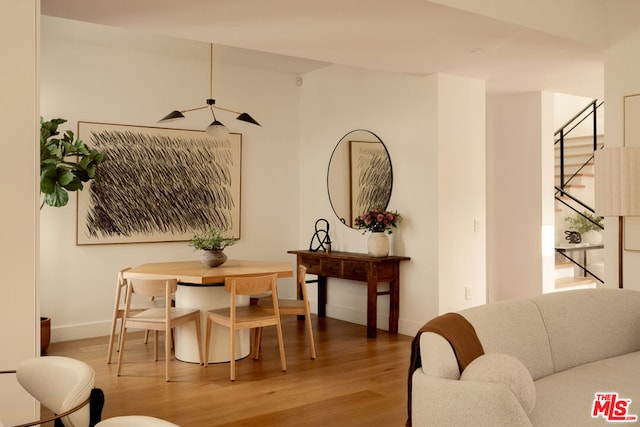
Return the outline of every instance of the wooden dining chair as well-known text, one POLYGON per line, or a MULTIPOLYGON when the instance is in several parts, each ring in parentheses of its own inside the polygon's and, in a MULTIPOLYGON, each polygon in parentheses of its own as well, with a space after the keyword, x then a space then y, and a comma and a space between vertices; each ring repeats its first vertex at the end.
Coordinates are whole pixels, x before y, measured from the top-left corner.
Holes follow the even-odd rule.
MULTIPOLYGON (((230 295, 230 307, 208 311, 207 317, 204 365, 208 366, 211 329, 213 323, 228 327, 230 335, 230 380, 235 381, 235 363, 236 331, 244 329, 252 329, 256 337, 255 330, 267 326, 276 326, 282 371, 286 372, 286 362, 283 339, 279 308, 277 301, 277 273, 268 275, 241 277, 229 277, 225 279, 225 289, 230 295), (273 310, 266 310, 256 305, 237 306, 236 297, 242 295, 250 296, 270 292, 274 299, 273 310)), ((252 343, 252 354, 254 359, 258 359, 257 344, 254 339, 252 343)))
MULTIPOLYGON (((124 322, 122 322, 124 315, 126 303, 126 290, 127 282, 124 278, 124 273, 132 268, 130 266, 119 271, 116 284, 115 302, 114 307, 108 347, 107 362, 109 365, 111 363, 114 343, 116 346, 116 351, 119 351, 119 337, 121 336, 124 326, 124 322), (116 335, 116 329, 118 329, 118 333, 116 335), (118 340, 115 339, 117 335, 118 340)), ((144 300, 138 299, 131 302, 130 313, 138 313, 150 308, 163 307, 165 302, 163 298, 149 298, 144 300)), ((148 341, 149 330, 145 331, 145 345, 148 341)))
POLYGON ((129 279, 128 281, 125 311, 123 319, 124 327, 120 339, 120 350, 118 358, 117 376, 121 373, 123 354, 125 349, 126 333, 128 328, 133 328, 154 331, 154 360, 158 361, 158 331, 165 331, 165 373, 166 381, 169 381, 169 362, 171 358, 171 330, 176 326, 190 322, 195 322, 199 359, 202 364, 202 356, 200 310, 186 307, 174 307, 166 303, 164 307, 148 309, 138 313, 132 313, 130 307, 133 294, 138 294, 142 296, 157 298, 164 297, 165 301, 171 301, 171 297, 177 291, 177 279, 156 280, 144 279, 129 279))
MULTIPOLYGON (((297 285, 302 299, 278 299, 279 312, 281 316, 288 315, 304 316, 306 325, 310 349, 311 358, 315 360, 316 356, 311 318, 310 307, 306 282, 306 276, 307 268, 303 265, 299 265, 297 273, 297 285)), ((273 310, 273 298, 269 296, 258 299, 257 305, 268 310, 273 310)), ((259 352, 261 337, 261 329, 256 331, 257 336, 255 340, 257 344, 257 351, 259 352)))

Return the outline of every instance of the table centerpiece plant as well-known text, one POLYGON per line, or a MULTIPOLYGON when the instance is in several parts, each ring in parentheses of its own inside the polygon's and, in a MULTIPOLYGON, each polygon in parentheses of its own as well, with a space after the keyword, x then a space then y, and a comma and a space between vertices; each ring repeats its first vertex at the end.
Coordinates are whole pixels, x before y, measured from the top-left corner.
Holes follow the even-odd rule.
POLYGON ((189 242, 189 246, 202 251, 202 263, 209 267, 216 267, 222 265, 227 259, 227 255, 223 252, 226 247, 233 245, 236 241, 236 239, 226 237, 222 231, 214 226, 211 226, 201 233, 194 235, 189 242))
POLYGON ((376 257, 381 257, 388 256, 389 250, 389 242, 387 234, 391 234, 402 220, 401 215, 396 211, 371 210, 355 218, 355 224, 357 228, 363 230, 363 235, 367 232, 371 232, 367 245, 369 255, 376 257))

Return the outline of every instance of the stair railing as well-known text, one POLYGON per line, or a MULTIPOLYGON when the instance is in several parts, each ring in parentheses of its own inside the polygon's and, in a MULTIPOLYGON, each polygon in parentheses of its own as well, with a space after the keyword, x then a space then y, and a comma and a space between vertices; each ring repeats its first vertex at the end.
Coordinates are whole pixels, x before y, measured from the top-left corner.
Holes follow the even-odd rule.
MULTIPOLYGON (((565 179, 565 138, 582 123, 589 118, 592 118, 593 134, 593 152, 598 151, 597 114, 597 109, 605 103, 596 99, 587 105, 554 133, 554 145, 559 144, 560 151, 559 168, 560 181, 559 186, 555 186, 555 196, 556 200, 577 214, 581 216, 602 230, 605 228, 601 225, 582 213, 587 211, 593 214, 595 210, 567 192, 564 188, 577 176, 581 173, 583 169, 593 161, 594 156, 593 154, 583 163, 578 168, 568 179, 565 179), (574 204, 573 206, 562 198, 570 199, 574 204), (582 211, 576 209, 575 205, 581 206, 582 211)), ((589 275, 601 283, 604 283, 602 279, 595 274, 579 261, 573 258, 564 251, 560 250, 555 251, 582 270, 585 276, 589 275)))
POLYGON ((603 105, 604 101, 595 99, 588 104, 554 133, 554 145, 559 144, 560 152, 560 188, 563 189, 593 160, 593 156, 585 162, 565 181, 565 139, 573 130, 587 119, 592 117, 593 137, 593 149, 594 153, 598 149, 597 138, 597 109, 603 105))

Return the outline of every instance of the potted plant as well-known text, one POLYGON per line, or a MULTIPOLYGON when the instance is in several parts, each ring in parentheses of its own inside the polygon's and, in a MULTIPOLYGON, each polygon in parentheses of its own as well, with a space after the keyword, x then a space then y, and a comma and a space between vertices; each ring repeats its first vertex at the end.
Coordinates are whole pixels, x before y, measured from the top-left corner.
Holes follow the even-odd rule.
POLYGON ((227 255, 222 251, 228 246, 233 245, 236 241, 236 239, 226 237, 222 231, 212 225, 202 233, 194 235, 191 239, 189 245, 195 249, 193 250, 202 250, 202 263, 209 267, 216 267, 223 264, 227 259, 227 255))
POLYGON ((592 214, 589 212, 585 211, 572 217, 566 217, 565 220, 568 224, 568 229, 580 233, 582 242, 590 244, 597 245, 602 242, 602 237, 601 230, 604 228, 602 224, 603 218, 592 214))
POLYGON ((389 241, 386 234, 391 234, 393 228, 397 228, 397 224, 403 219, 396 211, 392 212, 390 211, 374 210, 365 213, 355 218, 355 225, 360 229, 364 229, 363 234, 370 230, 371 234, 367 243, 369 255, 377 257, 383 257, 388 255, 389 251, 389 241))
MULTIPOLYGON (((61 137, 57 128, 67 120, 59 118, 46 121, 41 117, 40 124, 40 192, 44 196, 40 209, 46 204, 50 206, 59 207, 65 206, 68 202, 68 192, 82 190, 83 182, 87 182, 95 178, 96 167, 103 162, 105 157, 103 153, 89 147, 81 140, 74 137, 74 133, 68 129, 61 137)), ((41 354, 45 354, 50 342, 51 319, 47 317, 41 317, 41 354)))
POLYGON ((59 118, 46 121, 41 117, 40 140, 40 190, 44 197, 41 207, 45 204, 56 207, 65 206, 68 202, 68 191, 83 190, 83 182, 87 182, 95 178, 96 167, 105 160, 104 153, 90 148, 81 140, 74 137, 74 133, 68 129, 61 137, 57 128, 67 120, 59 118))

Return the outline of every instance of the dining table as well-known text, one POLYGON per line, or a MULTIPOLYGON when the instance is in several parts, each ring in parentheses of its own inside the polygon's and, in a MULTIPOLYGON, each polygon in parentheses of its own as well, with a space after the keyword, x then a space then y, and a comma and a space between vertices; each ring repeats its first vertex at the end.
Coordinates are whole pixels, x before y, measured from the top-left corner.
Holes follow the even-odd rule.
MULTIPOLYGON (((208 310, 230 307, 230 295, 224 288, 225 279, 229 277, 241 277, 277 274, 278 278, 293 277, 292 264, 288 262, 228 259, 224 264, 216 267, 208 267, 199 261, 178 261, 145 263, 132 268, 123 273, 125 279, 165 279, 176 278, 178 282, 178 289, 175 294, 175 306, 196 308, 200 310, 201 318, 201 341, 204 351, 207 315, 208 310)), ((176 327, 174 333, 175 359, 186 362, 199 363, 200 359, 198 352, 197 337, 192 327, 186 325, 176 327)), ((211 344, 209 354, 209 363, 229 362, 230 358, 230 333, 228 328, 213 323, 211 334, 211 344)), ((250 330, 237 330, 235 356, 236 360, 246 357, 250 352, 250 330)), ((237 305, 249 305, 251 299, 247 296, 238 296, 237 305)))

